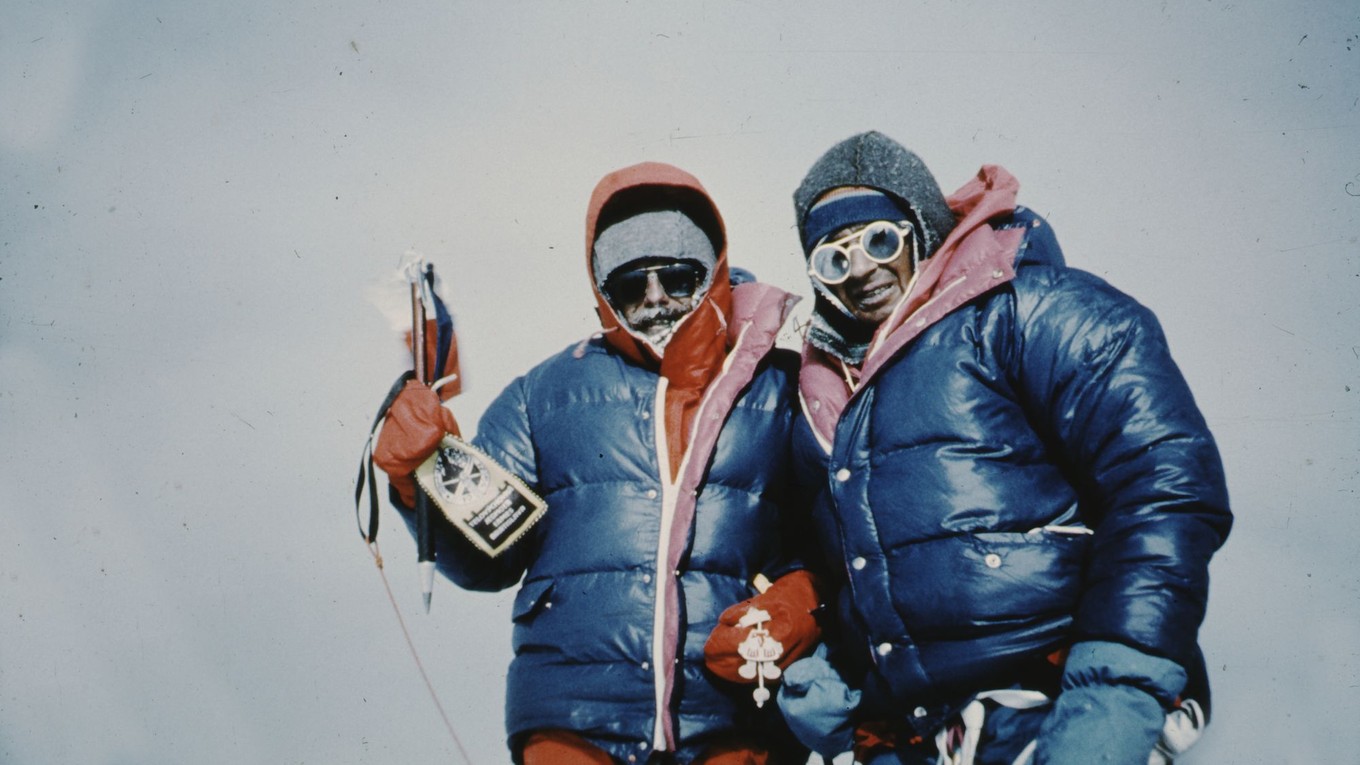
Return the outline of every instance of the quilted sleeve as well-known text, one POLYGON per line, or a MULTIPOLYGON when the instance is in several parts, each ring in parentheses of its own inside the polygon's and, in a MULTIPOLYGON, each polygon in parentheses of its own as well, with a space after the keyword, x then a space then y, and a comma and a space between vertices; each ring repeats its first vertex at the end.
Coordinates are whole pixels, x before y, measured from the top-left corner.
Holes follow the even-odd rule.
POLYGON ((1159 323, 1149 310, 1092 275, 1070 269, 1040 269, 1045 276, 1017 279, 1016 345, 1021 396, 1036 428, 1049 443, 1079 493, 1082 513, 1094 533, 1082 600, 1076 617, 1074 640, 1110 640, 1189 666, 1196 660, 1197 632, 1206 611, 1209 560, 1228 535, 1232 522, 1221 461, 1216 444, 1171 354, 1159 323))

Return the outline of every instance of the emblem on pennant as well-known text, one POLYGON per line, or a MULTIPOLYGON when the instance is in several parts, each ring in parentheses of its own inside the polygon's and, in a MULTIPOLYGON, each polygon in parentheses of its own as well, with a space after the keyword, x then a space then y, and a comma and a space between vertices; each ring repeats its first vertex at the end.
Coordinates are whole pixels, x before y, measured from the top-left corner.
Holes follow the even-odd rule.
POLYGON ((491 557, 499 555, 531 528, 546 511, 546 503, 529 489, 522 481, 475 447, 452 435, 445 435, 438 450, 416 470, 417 481, 450 522, 476 546, 491 557))

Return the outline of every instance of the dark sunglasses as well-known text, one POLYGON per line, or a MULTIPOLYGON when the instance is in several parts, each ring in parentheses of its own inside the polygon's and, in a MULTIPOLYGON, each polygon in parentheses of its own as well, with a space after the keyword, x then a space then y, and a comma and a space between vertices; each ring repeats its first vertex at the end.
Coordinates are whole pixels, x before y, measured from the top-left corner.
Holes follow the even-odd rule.
POLYGON ((707 269, 696 263, 682 261, 617 270, 606 279, 602 289, 611 303, 617 306, 640 302, 645 296, 651 274, 655 274, 662 289, 672 298, 687 298, 693 296, 706 277, 707 269))

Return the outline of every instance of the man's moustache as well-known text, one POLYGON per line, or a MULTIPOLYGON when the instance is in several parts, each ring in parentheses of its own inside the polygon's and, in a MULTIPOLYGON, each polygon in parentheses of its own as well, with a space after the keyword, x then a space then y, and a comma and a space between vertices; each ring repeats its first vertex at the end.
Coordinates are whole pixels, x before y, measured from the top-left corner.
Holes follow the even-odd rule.
POLYGON ((645 331, 654 327, 667 326, 674 324, 686 316, 689 311, 670 308, 659 308, 650 310, 645 310, 634 316, 631 323, 634 329, 645 331))

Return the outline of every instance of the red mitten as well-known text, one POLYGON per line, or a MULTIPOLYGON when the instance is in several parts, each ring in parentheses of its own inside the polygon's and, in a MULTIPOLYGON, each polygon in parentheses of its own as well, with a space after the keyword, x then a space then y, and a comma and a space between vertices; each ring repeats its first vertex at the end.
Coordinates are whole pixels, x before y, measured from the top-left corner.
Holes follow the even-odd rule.
POLYGON ((373 452, 373 462, 388 475, 389 482, 398 492, 406 506, 415 506, 416 486, 412 474, 435 450, 446 432, 459 435, 459 427, 452 413, 440 404, 439 396, 428 387, 413 380, 408 381, 389 409, 373 452))
POLYGON ((738 646, 747 638, 753 627, 737 625, 752 607, 760 609, 770 614, 770 620, 764 624, 771 637, 783 645, 783 653, 774 663, 782 669, 812 651, 820 637, 821 631, 813 615, 820 602, 815 577, 802 569, 783 576, 761 594, 731 606, 722 613, 704 648, 706 666, 716 675, 732 682, 752 683, 755 679, 743 677, 738 671, 747 661, 738 652, 738 646))

